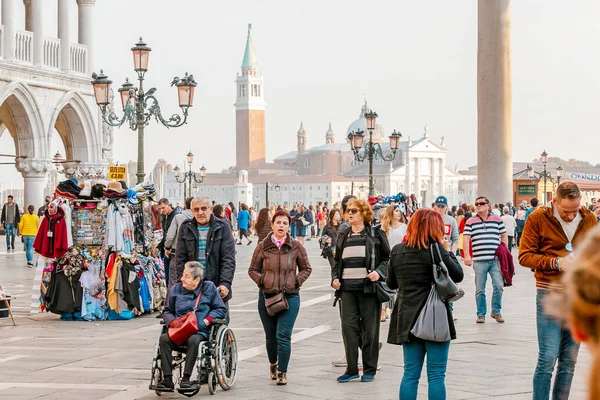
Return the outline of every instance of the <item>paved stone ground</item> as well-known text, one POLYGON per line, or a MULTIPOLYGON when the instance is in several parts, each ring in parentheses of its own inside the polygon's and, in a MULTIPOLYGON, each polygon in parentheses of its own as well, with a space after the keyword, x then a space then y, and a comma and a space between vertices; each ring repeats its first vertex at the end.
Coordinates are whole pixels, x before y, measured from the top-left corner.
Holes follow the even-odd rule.
MULTIPOLYGON (((161 326, 153 315, 126 321, 82 322, 61 322, 55 314, 30 315, 30 298, 34 270, 25 267, 25 253, 18 251, 14 253, 0 253, 0 283, 18 297, 13 303, 18 326, 14 328, 9 319, 0 319, 0 398, 13 400, 30 399, 91 399, 122 400, 159 398, 148 387, 153 350, 161 326)), ((365 396, 374 399, 396 399, 403 370, 402 347, 386 344, 388 323, 382 324, 381 370, 373 383, 337 384, 334 379, 344 371, 331 366, 331 361, 343 355, 338 310, 332 307, 332 291, 329 287, 329 266, 320 256, 316 240, 306 243, 313 267, 313 273, 301 292, 302 306, 296 325, 292 357, 288 374, 289 384, 281 388, 268 379, 268 363, 264 351, 264 338, 256 307, 257 291, 246 272, 254 246, 238 246, 238 268, 231 305, 232 327, 236 332, 241 360, 237 384, 229 392, 217 391, 218 398, 352 399, 365 396)), ((466 269, 466 279, 462 286, 467 293, 466 298, 455 304, 458 339, 452 342, 447 377, 448 399, 530 399, 533 373, 537 355, 534 280, 529 270, 518 267, 514 286, 505 291, 503 315, 507 321, 504 325, 489 321, 482 325, 475 324, 474 280, 470 268, 466 269)), ((571 399, 584 399, 590 361, 589 352, 581 348, 571 399)), ((428 398, 425 371, 419 391, 421 399, 428 398)), ((185 398, 178 394, 160 396, 164 399, 185 398)), ((198 396, 209 396, 204 387, 198 396)), ((488 292, 488 301, 491 297, 491 286, 488 292)))

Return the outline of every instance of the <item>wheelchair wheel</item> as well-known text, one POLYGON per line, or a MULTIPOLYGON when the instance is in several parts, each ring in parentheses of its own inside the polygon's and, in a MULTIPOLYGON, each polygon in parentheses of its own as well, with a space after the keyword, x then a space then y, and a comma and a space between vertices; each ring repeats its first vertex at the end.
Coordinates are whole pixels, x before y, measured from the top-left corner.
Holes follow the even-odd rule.
MULTIPOLYGON (((157 387, 162 378, 162 371, 160 368, 156 367, 154 370, 151 385, 151 387, 157 387)), ((156 390, 155 391, 155 392, 157 396, 161 396, 163 392, 156 390)))
POLYGON ((216 393, 217 387, 217 378, 214 372, 211 371, 208 376, 208 389, 210 394, 213 395, 216 393))
POLYGON ((238 364, 238 360, 237 345, 234 333, 229 327, 223 326, 219 331, 217 335, 217 350, 216 369, 218 381, 219 384, 223 390, 229 390, 234 384, 237 376, 238 364))

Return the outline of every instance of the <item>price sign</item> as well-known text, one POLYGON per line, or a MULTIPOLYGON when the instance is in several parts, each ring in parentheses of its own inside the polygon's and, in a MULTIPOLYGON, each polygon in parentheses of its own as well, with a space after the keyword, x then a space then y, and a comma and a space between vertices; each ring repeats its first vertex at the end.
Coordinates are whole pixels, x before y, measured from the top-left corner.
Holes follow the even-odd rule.
POLYGON ((127 167, 125 166, 109 166, 108 176, 108 180, 114 181, 125 180, 126 180, 127 167))

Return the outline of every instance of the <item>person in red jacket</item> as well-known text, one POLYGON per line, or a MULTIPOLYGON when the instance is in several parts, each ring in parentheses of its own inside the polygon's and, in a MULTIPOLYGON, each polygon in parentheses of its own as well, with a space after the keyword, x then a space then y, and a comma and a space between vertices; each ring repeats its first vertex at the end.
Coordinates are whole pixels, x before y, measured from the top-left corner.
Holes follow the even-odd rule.
POLYGON ((56 202, 52 202, 48 206, 43 218, 34 242, 33 247, 36 252, 42 256, 48 258, 60 258, 68 251, 67 226, 64 217, 64 211, 58 206, 56 202))

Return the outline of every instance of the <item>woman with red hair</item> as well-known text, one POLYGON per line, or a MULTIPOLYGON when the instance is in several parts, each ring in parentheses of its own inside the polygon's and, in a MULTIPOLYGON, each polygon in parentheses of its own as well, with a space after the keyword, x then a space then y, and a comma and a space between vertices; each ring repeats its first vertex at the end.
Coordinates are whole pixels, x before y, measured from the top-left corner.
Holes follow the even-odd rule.
MULTIPOLYGON (((436 342, 417 338, 410 333, 427 300, 434 281, 430 246, 438 242, 442 259, 448 270, 450 278, 455 282, 463 281, 463 271, 454 254, 449 251, 449 243, 444 240, 444 223, 440 214, 432 209, 419 209, 414 213, 407 226, 407 240, 393 248, 388 272, 387 281, 390 288, 399 289, 391 320, 387 343, 403 345, 404 373, 400 387, 399 397, 403 400, 416 400, 419 380, 425 357, 427 354, 428 394, 429 399, 446 400, 445 376, 450 341, 436 342)), ((451 339, 456 339, 456 334, 451 309, 446 301, 445 303, 451 339)))

